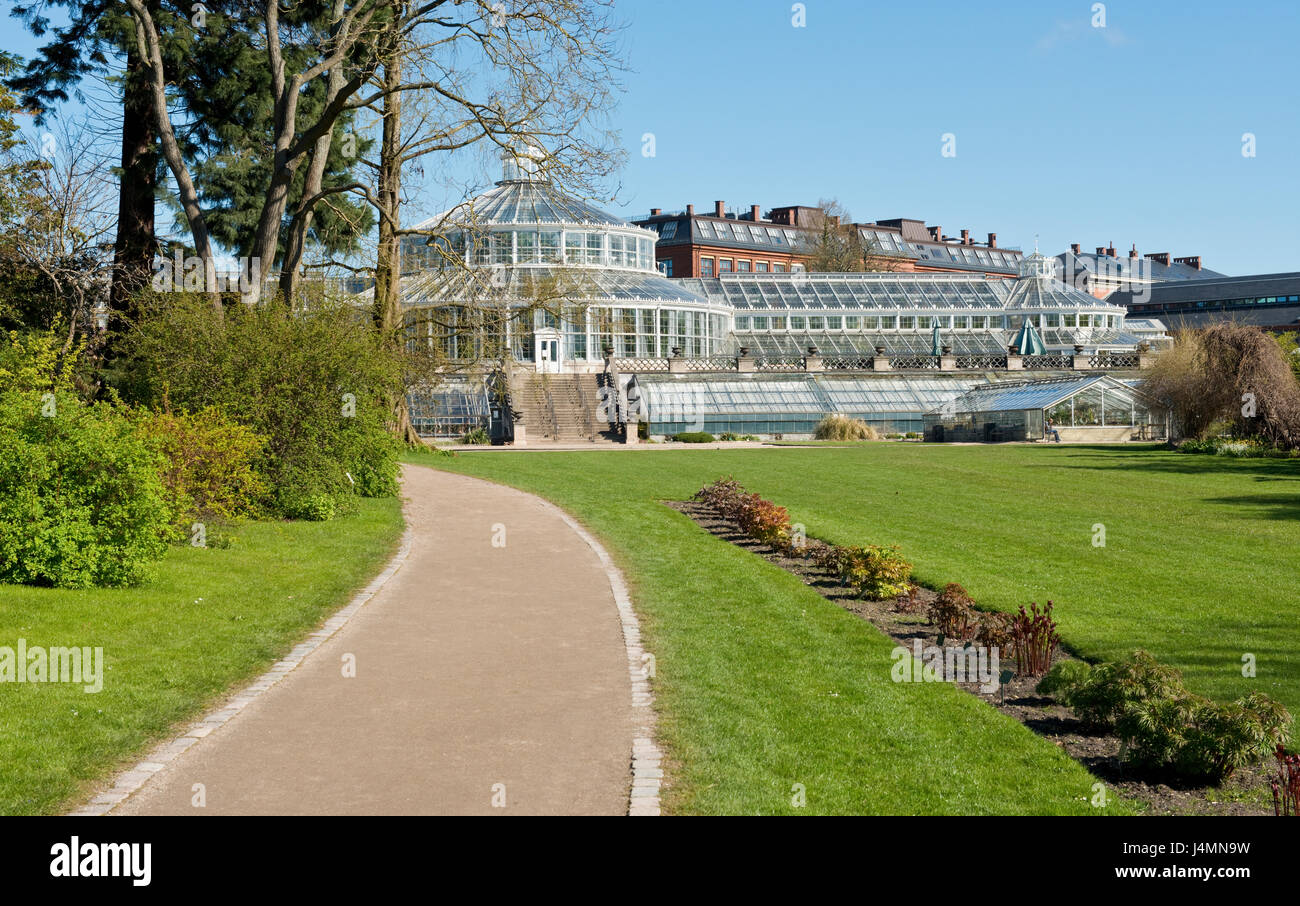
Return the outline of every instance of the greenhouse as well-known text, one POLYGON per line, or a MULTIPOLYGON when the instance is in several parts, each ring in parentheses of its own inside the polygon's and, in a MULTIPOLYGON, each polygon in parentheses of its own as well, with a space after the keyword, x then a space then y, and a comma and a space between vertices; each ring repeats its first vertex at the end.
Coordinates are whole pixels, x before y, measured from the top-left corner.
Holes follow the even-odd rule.
POLYGON ((928 442, 987 442, 1052 440, 1067 442, 1110 442, 1166 439, 1168 431, 1168 414, 1131 383, 1105 374, 1052 380, 995 383, 976 387, 927 413, 924 418, 924 436, 928 442))
POLYGON ((641 418, 648 422, 648 432, 653 436, 692 431, 798 437, 810 436, 823 416, 838 413, 861 419, 883 433, 921 432, 924 414, 954 399, 985 378, 934 375, 853 377, 828 374, 789 374, 678 379, 647 375, 637 378, 642 401, 641 418))

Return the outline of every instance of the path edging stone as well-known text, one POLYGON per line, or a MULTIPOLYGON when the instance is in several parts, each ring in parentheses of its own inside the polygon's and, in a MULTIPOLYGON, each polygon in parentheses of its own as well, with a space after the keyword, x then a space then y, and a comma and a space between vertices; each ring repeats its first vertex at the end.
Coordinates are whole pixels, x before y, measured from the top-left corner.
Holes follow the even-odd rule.
POLYGON ((408 527, 403 533, 398 550, 381 573, 377 576, 345 606, 336 611, 317 629, 253 682, 233 693, 195 722, 181 735, 158 744, 137 765, 117 773, 111 787, 67 815, 77 817, 105 815, 142 788, 171 761, 228 721, 270 689, 302 663, 308 655, 343 628, 360 609, 394 576, 409 557, 412 544, 412 530, 408 527))
POLYGON ((607 575, 619 614, 626 649, 634 717, 637 722, 631 755, 632 779, 628 816, 659 816, 661 812, 660 793, 663 779, 662 754, 654 738, 655 716, 651 683, 653 656, 646 651, 642 643, 639 623, 623 575, 601 543, 563 509, 543 499, 542 504, 554 511, 595 553, 607 575))

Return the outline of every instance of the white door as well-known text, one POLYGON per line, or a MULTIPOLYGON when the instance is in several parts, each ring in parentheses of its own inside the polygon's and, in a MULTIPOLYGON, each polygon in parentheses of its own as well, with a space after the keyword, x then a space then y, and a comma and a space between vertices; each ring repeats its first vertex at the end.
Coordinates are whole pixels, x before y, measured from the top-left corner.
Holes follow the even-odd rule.
POLYGON ((539 330, 536 335, 536 362, 538 371, 544 373, 560 373, 561 369, 560 346, 559 332, 555 330, 539 330))

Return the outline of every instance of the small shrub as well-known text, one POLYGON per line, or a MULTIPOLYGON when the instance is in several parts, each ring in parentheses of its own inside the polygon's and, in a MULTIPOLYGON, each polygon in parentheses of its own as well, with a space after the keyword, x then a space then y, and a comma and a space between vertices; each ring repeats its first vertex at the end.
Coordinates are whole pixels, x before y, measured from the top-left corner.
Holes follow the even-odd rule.
POLYGON ((1087 725, 1097 729, 1112 729, 1128 705, 1150 699, 1171 699, 1185 694, 1181 673, 1175 669, 1159 663, 1153 656, 1142 650, 1136 650, 1126 661, 1102 664, 1092 669, 1086 680, 1072 690, 1065 701, 1087 725))
POLYGON ((1128 756, 1134 763, 1151 768, 1170 768, 1184 778, 1218 783, 1239 768, 1284 742, 1291 719, 1285 708, 1262 693, 1253 693, 1232 703, 1217 703, 1185 691, 1171 698, 1152 698, 1128 703, 1116 722, 1116 732, 1124 743, 1128 756))
POLYGON ((882 600, 894 598, 909 591, 912 565, 903 559, 897 547, 883 547, 872 545, 867 547, 847 546, 837 546, 826 556, 823 564, 837 572, 842 583, 853 588, 858 595, 873 600, 882 600))
POLYGON ((921 596, 920 586, 912 585, 905 594, 901 595, 894 600, 894 611, 905 614, 914 614, 920 612, 925 602, 921 596))
POLYGON ((1042 611, 1035 601, 1028 612, 1022 604, 1012 621, 1011 632, 1014 643, 1018 672, 1025 676, 1041 676, 1050 669, 1052 658, 1061 641, 1056 622, 1052 618, 1053 602, 1049 600, 1042 611))
POLYGON ((1287 754, 1284 745, 1278 744, 1274 752, 1278 767, 1278 776, 1269 778, 1276 816, 1287 816, 1300 817, 1300 754, 1287 754))
POLYGON ((681 432, 672 436, 672 441, 683 443, 711 443, 715 442, 715 438, 712 434, 705 432, 681 432))
POLYGON ((997 649, 1001 655, 1012 651, 1014 647, 1013 618, 1007 614, 996 612, 979 614, 979 628, 976 639, 978 645, 987 649, 997 649))
POLYGON ((874 441, 880 439, 880 434, 876 429, 861 420, 852 418, 846 415, 836 413, 824 416, 814 428, 814 438, 819 440, 842 441, 874 441))
POLYGON ((742 486, 729 476, 726 478, 721 478, 702 488, 692 496, 692 500, 696 500, 714 508, 723 518, 734 521, 738 518, 740 501, 745 492, 742 486))
POLYGON ((255 515, 266 489, 254 466, 264 443, 252 430, 229 419, 217 410, 209 408, 194 414, 177 415, 169 412, 144 413, 137 420, 143 438, 165 459, 161 474, 175 525, 186 530, 193 520, 226 519, 255 515))
POLYGON ((331 495, 320 493, 311 493, 298 495, 290 493, 282 496, 279 501, 279 508, 288 518, 310 521, 326 521, 336 516, 337 506, 336 499, 331 495))
POLYGON ((490 444, 490 437, 486 429, 480 427, 476 427, 463 435, 458 439, 458 443, 465 445, 485 445, 490 444))
POLYGON ((757 493, 742 496, 736 521, 740 528, 754 540, 784 549, 790 537, 790 522, 786 509, 764 499, 757 493))
POLYGON ((122 411, 110 402, 87 406, 70 393, 59 391, 47 396, 37 393, 0 393, 0 582, 62 587, 123 586, 139 584, 153 576, 153 563, 165 553, 171 518, 159 472, 161 460, 122 411))
POLYGON ((1090 664, 1077 660, 1064 660, 1054 665, 1037 685, 1036 690, 1039 694, 1050 695, 1057 698, 1063 702, 1068 703, 1071 693, 1088 679, 1092 669, 1090 664))
POLYGON ((979 617, 973 601, 963 587, 956 583, 947 584, 937 598, 931 603, 928 614, 931 621, 937 628, 940 635, 949 640, 967 640, 973 638, 979 630, 979 617))

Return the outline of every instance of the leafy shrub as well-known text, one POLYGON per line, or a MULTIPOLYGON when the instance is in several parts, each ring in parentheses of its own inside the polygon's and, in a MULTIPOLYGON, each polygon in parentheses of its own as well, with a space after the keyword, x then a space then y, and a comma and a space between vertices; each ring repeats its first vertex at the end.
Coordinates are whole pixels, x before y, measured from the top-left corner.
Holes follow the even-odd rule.
POLYGON ((1284 742, 1291 719, 1285 708, 1262 693, 1253 693, 1232 703, 1216 703, 1202 697, 1185 692, 1172 698, 1152 698, 1129 703, 1116 722, 1116 732, 1125 744, 1128 756, 1134 763, 1153 768, 1170 767, 1183 777, 1217 782, 1231 775, 1237 769, 1284 742))
POLYGON ((265 440, 255 468, 267 490, 264 506, 284 516, 318 494, 338 499, 351 494, 391 495, 396 492, 397 445, 387 426, 402 385, 402 358, 384 345, 364 314, 346 305, 323 305, 291 313, 277 305, 232 307, 219 319, 205 300, 171 293, 164 304, 148 311, 122 345, 123 368, 114 381, 126 399, 157 410, 168 400, 178 410, 196 412, 215 407, 265 440))
POLYGON ((1300 755, 1287 753, 1283 745, 1277 744, 1274 752, 1278 767, 1278 775, 1270 778, 1270 785, 1273 797, 1276 816, 1300 816, 1300 755))
POLYGON ((919 613, 924 603, 921 594, 920 586, 912 585, 905 594, 901 595, 894 600, 894 610, 900 613, 909 614, 919 613))
POLYGON ((1098 729, 1111 729, 1129 704, 1150 700, 1175 698, 1185 693, 1181 673, 1174 668, 1161 664, 1146 651, 1137 650, 1125 661, 1102 664, 1094 667, 1082 683, 1070 690, 1064 700, 1086 724, 1098 729))
POLYGON ((1007 614, 996 612, 979 614, 979 628, 976 638, 977 644, 987 649, 996 649, 1001 653, 1010 652, 1014 647, 1013 618, 1007 614))
POLYGON ((1072 692, 1087 680, 1092 670, 1091 665, 1083 661, 1075 660, 1064 660, 1054 665, 1051 669, 1037 685, 1036 690, 1040 694, 1053 696, 1064 701, 1068 700, 1072 692))
POLYGON ((252 430, 233 421, 215 409, 206 409, 199 413, 178 415, 169 412, 145 413, 137 421, 142 436, 164 459, 160 474, 175 524, 187 530, 191 520, 226 519, 255 515, 266 490, 255 470, 255 463, 264 443, 252 430))
POLYGON ((672 436, 672 441, 683 443, 712 443, 716 441, 712 434, 705 432, 681 432, 672 436))
POLYGON ((790 537, 790 521, 786 509, 764 499, 758 494, 743 494, 739 502, 736 520, 740 528, 754 540, 784 549, 790 537))
POLYGON ((858 595, 873 600, 882 600, 894 598, 909 591, 912 565, 903 559, 896 546, 888 547, 872 545, 866 547, 850 546, 839 546, 833 547, 824 564, 835 570, 838 574, 842 583, 853 588, 858 595))
POLYGON ((18 391, 56 391, 73 392, 72 375, 83 349, 78 346, 65 353, 63 349, 64 340, 53 330, 24 332, 10 331, 0 341, 0 393, 18 391))
POLYGON ((285 490, 277 500, 278 509, 288 518, 310 521, 327 521, 336 515, 337 508, 336 499, 328 494, 300 494, 285 490))
POLYGON ((463 445, 485 445, 491 442, 488 432, 483 427, 476 427, 460 437, 457 442, 463 445))
POLYGON ((699 490, 692 498, 714 508, 723 518, 734 521, 738 518, 741 497, 745 494, 743 487, 729 476, 717 480, 699 490))
POLYGON ((931 604, 929 610, 929 618, 944 638, 952 640, 968 640, 975 636, 979 628, 979 618, 973 601, 963 587, 956 583, 949 583, 931 604))
POLYGON ((827 415, 821 419, 814 429, 814 438, 819 440, 842 441, 874 441, 880 439, 880 434, 875 428, 862 421, 843 414, 836 413, 827 415))
POLYGON ((1010 625, 1019 674, 1026 676, 1040 676, 1048 672, 1052 658, 1061 641, 1057 626, 1051 615, 1054 605, 1050 599, 1041 610, 1036 602, 1032 602, 1028 612, 1022 604, 1010 625))
POLYGON ((160 458, 116 405, 104 403, 89 407, 64 390, 47 396, 37 393, 0 393, 0 582, 66 587, 138 585, 152 576, 154 562, 164 554, 171 516, 159 472, 160 458))

